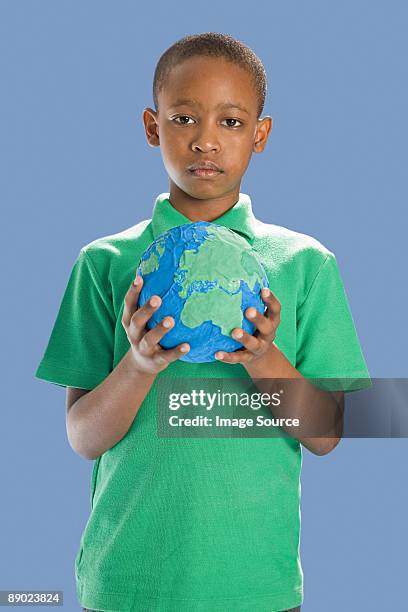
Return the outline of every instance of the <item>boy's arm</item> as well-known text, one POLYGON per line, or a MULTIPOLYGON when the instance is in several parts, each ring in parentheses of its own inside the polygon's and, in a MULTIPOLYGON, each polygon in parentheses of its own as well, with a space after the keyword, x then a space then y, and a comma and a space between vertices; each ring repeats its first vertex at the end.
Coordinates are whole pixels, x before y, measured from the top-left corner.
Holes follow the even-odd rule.
POLYGON ((139 372, 132 361, 131 348, 113 371, 96 387, 90 391, 71 389, 67 389, 67 409, 66 422, 68 439, 72 448, 79 454, 88 459, 94 459, 120 441, 129 429, 140 407, 154 380, 155 375, 139 372))
POLYGON ((240 328, 233 328, 231 335, 242 343, 243 349, 231 353, 220 351, 216 353, 216 357, 226 363, 242 363, 260 390, 270 395, 283 392, 281 405, 273 407, 273 417, 299 419, 299 426, 294 425, 282 427, 288 434, 297 439, 312 452, 318 455, 324 455, 331 451, 340 441, 343 431, 344 392, 331 392, 323 390, 309 382, 290 362, 274 343, 277 328, 280 322, 281 303, 268 288, 264 288, 261 295, 267 307, 265 316, 253 307, 246 309, 245 316, 253 322, 257 331, 253 336, 240 328))
POLYGON ((139 277, 138 285, 133 284, 126 295, 122 320, 131 347, 114 369, 100 384, 90 391, 83 389, 67 388, 66 409, 66 423, 68 439, 73 449, 82 456, 89 459, 95 459, 122 439, 130 427, 157 374, 189 350, 189 345, 184 343, 172 349, 165 350, 158 344, 160 340, 174 324, 173 317, 166 317, 152 329, 146 332, 146 323, 161 304, 160 296, 154 296, 139 309, 135 307, 144 280, 139 277))
POLYGON ((277 418, 286 418, 299 419, 300 427, 293 426, 284 428, 291 436, 295 438, 316 455, 325 455, 336 447, 343 435, 344 391, 326 391, 317 387, 307 380, 289 361, 276 345, 272 344, 259 361, 243 364, 260 389, 270 394, 284 391, 282 404, 273 408, 273 415, 277 418), (320 430, 326 432, 331 437, 317 437, 320 430), (302 435, 302 426, 304 431, 313 432, 313 437, 302 435))

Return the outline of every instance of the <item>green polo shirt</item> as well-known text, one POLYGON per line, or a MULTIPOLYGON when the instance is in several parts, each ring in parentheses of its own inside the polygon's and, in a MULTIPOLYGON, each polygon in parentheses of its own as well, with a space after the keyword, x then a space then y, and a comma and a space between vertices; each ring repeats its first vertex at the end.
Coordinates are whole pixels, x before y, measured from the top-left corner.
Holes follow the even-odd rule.
MULTIPOLYGON (((75 563, 78 598, 83 607, 113 612, 140 611, 255 611, 282 611, 302 604, 303 577, 299 554, 301 445, 289 437, 181 438, 159 437, 157 433, 156 387, 162 377, 250 378, 243 365, 218 362, 193 364, 177 360, 157 376, 125 437, 95 460, 91 485, 91 513, 84 529, 75 563)), ((238 232, 253 246, 266 271, 271 289, 281 303, 281 319, 275 342, 295 368, 308 378, 339 378, 339 388, 348 391, 368 386, 361 380, 369 377, 334 254, 313 237, 255 219, 249 195, 241 193, 237 203, 214 222, 238 232)), ((63 386, 93 389, 113 370, 130 347, 121 322, 123 301, 143 252, 162 232, 190 221, 171 206, 168 193, 159 194, 155 202, 152 217, 120 233, 97 239, 82 248, 73 267, 47 347, 35 376, 63 386)))

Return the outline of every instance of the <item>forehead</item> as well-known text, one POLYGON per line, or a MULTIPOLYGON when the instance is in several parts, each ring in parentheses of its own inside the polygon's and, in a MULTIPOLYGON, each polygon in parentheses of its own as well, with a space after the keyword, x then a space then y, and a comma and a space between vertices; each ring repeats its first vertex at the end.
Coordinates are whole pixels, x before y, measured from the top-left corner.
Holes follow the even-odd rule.
POLYGON ((183 100, 194 100, 197 106, 208 109, 218 106, 222 103, 234 103, 246 108, 248 112, 256 114, 257 106, 257 100, 252 76, 248 71, 236 64, 228 61, 223 58, 205 57, 194 57, 183 62, 172 68, 159 95, 160 103, 167 107, 174 105, 183 100))

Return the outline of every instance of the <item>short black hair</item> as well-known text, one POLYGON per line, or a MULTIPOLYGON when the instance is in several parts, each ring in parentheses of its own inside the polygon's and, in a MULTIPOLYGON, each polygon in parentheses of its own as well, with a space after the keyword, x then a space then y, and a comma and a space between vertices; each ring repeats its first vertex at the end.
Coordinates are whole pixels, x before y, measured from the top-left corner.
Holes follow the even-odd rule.
POLYGON ((153 100, 157 112, 158 109, 158 95, 164 86, 167 78, 172 68, 183 61, 196 56, 211 56, 217 58, 223 58, 238 65, 244 69, 252 76, 258 101, 257 118, 259 118, 263 110, 267 91, 267 80, 265 68, 256 53, 242 42, 227 34, 212 32, 206 32, 187 36, 178 40, 161 55, 155 69, 153 83, 153 100))

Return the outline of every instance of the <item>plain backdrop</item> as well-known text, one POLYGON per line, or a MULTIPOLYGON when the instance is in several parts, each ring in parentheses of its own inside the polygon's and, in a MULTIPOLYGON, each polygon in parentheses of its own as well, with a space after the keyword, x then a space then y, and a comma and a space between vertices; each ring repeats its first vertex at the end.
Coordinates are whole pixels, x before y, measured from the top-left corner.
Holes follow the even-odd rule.
MULTIPOLYGON (((264 113, 272 115, 275 126, 264 154, 254 155, 240 191, 250 194, 257 218, 315 236, 336 255, 361 343, 372 377, 406 377, 407 229, 407 4, 402 1, 347 0, 189 3, 75 0, 0 0, 0 193, 4 263, 2 279, 1 458, 0 589, 64 589, 66 611, 80 609, 75 595, 74 560, 90 509, 90 478, 92 463, 74 454, 65 436, 65 389, 33 378, 44 350, 74 261, 81 247, 98 237, 117 232, 150 217, 155 197, 169 187, 158 149, 147 147, 142 125, 142 108, 153 105, 151 90, 154 68, 162 52, 184 35, 212 30, 231 34, 252 47, 264 63, 268 76, 268 94, 264 113)), ((305 578, 304 612, 340 612, 398 610, 408 607, 406 591, 407 501, 406 439, 345 439, 329 456, 317 457, 304 450, 302 480, 302 561, 305 578)))

